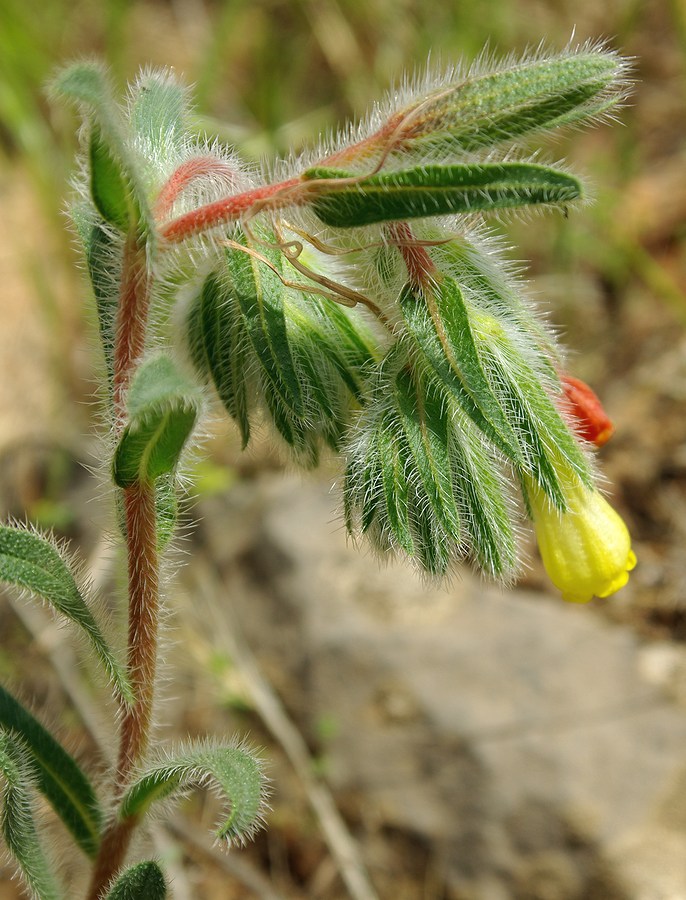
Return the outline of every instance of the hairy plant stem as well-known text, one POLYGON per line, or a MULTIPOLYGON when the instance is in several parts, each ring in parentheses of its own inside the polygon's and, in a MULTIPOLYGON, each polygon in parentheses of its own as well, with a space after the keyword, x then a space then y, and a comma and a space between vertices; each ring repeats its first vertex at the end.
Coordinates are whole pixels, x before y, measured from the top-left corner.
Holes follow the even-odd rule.
MULTIPOLYGON (((157 654, 159 607, 159 559, 157 545, 155 490, 154 483, 137 482, 123 491, 128 567, 128 643, 127 668, 135 699, 132 705, 121 708, 119 756, 112 790, 115 803, 121 798, 135 766, 141 759, 147 747, 152 712, 157 654)), ((144 349, 150 296, 149 281, 144 242, 135 235, 130 235, 125 247, 115 343, 113 395, 115 430, 120 430, 125 421, 127 390, 144 349)), ((97 900, 104 895, 109 883, 123 862, 137 823, 135 819, 119 820, 115 817, 105 832, 94 867, 87 900, 97 900)))

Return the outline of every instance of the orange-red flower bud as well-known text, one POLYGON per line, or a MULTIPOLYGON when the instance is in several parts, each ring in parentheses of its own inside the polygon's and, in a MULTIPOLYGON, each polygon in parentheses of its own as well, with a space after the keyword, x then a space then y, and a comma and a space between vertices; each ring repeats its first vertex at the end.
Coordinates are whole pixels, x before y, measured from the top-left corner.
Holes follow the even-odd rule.
POLYGON ((564 374, 561 378, 562 387, 575 420, 573 426, 579 436, 599 447, 605 444, 613 434, 614 428, 599 399, 592 389, 584 381, 564 374))

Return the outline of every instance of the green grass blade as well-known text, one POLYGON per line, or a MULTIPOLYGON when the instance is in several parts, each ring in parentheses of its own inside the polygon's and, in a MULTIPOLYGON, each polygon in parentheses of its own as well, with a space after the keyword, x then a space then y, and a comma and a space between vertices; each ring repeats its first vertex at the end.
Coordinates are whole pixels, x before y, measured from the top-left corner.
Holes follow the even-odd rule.
POLYGON ((260 827, 265 808, 266 786, 260 763, 255 756, 243 748, 234 746, 215 747, 203 746, 192 746, 165 760, 152 765, 136 779, 123 798, 119 814, 122 820, 142 817, 155 802, 167 798, 192 786, 211 785, 227 798, 230 804, 230 810, 216 831, 217 837, 229 843, 246 841, 260 827))
POLYGON ((328 226, 346 228, 388 221, 430 217, 453 213, 468 213, 543 204, 564 205, 582 197, 582 184, 573 176, 550 167, 528 163, 486 163, 470 165, 427 166, 359 178, 351 185, 342 179, 351 178, 351 173, 333 169, 311 169, 304 174, 307 179, 322 179, 324 183, 313 201, 313 208, 318 217, 328 226))
POLYGON ((3 809, 0 819, 2 834, 7 848, 18 864, 23 880, 33 896, 42 900, 61 900, 65 896, 54 876, 54 864, 45 855, 35 823, 31 785, 31 768, 26 759, 25 751, 5 733, 0 733, 0 776, 4 782, 2 792, 3 809))
POLYGON ((164 900, 167 896, 167 888, 163 872, 155 861, 144 861, 129 868, 119 876, 107 894, 105 900, 164 900))
POLYGON ((14 736, 27 751, 27 758, 38 789, 43 793, 74 838, 79 847, 91 858, 95 857, 99 845, 103 816, 94 791, 87 777, 72 757, 38 721, 12 695, 0 686, 0 726, 14 736))
POLYGON ((29 592, 47 603, 57 612, 79 627, 86 635, 120 696, 127 702, 132 702, 133 696, 123 668, 112 651, 78 587, 69 567, 52 542, 24 528, 0 525, 0 580, 29 592))

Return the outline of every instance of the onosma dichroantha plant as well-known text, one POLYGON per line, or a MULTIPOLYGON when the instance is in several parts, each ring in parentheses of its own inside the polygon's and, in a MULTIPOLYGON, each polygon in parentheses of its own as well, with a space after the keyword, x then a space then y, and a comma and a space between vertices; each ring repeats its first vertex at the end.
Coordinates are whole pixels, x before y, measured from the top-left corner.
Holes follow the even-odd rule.
POLYGON ((434 73, 405 84, 358 128, 261 176, 215 142, 199 141, 190 129, 187 90, 167 71, 144 71, 122 105, 115 100, 105 72, 95 64, 75 64, 56 77, 54 93, 76 103, 83 115, 83 154, 72 211, 95 297, 104 359, 102 392, 110 470, 127 563, 128 646, 118 650, 94 615, 91 589, 60 544, 15 523, 0 527, 0 578, 49 605, 83 632, 109 678, 118 707, 119 753, 110 777, 95 784, 43 725, 8 692, 0 688, 0 766, 3 787, 2 832, 29 894, 39 898, 73 898, 41 838, 34 800, 39 793, 51 805, 91 870, 87 898, 158 898, 167 895, 164 874, 153 859, 130 864, 130 839, 150 808, 195 784, 211 783, 227 797, 227 813, 216 834, 225 842, 244 840, 260 823, 266 800, 261 764, 245 746, 214 741, 151 752, 150 731, 157 667, 160 560, 174 533, 178 467, 210 402, 217 397, 248 445, 256 425, 266 423, 299 465, 314 466, 324 446, 341 455, 345 522, 350 535, 368 540, 379 552, 406 555, 422 572, 439 579, 464 560, 503 582, 517 573, 519 522, 532 519, 547 572, 568 600, 584 601, 618 591, 635 562, 626 526, 598 492, 590 448, 608 435, 608 424, 589 388, 566 374, 555 339, 534 310, 521 281, 484 223, 490 213, 536 206, 568 208, 584 197, 581 181, 563 168, 527 157, 534 139, 555 128, 607 118, 625 92, 625 65, 603 46, 587 44, 564 52, 434 73))

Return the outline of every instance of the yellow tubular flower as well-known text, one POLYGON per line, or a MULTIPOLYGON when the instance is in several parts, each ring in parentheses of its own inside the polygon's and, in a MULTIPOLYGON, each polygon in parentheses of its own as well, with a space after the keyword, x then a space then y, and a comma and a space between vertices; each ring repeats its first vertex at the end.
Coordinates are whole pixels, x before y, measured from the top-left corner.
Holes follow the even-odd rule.
POLYGON ((562 513, 554 509, 540 489, 531 490, 530 497, 536 534, 541 555, 547 574, 568 602, 587 603, 595 596, 603 598, 615 593, 627 583, 630 572, 636 564, 636 557, 631 548, 631 539, 624 521, 597 490, 589 489, 582 485, 576 485, 567 494, 568 510, 562 513))

